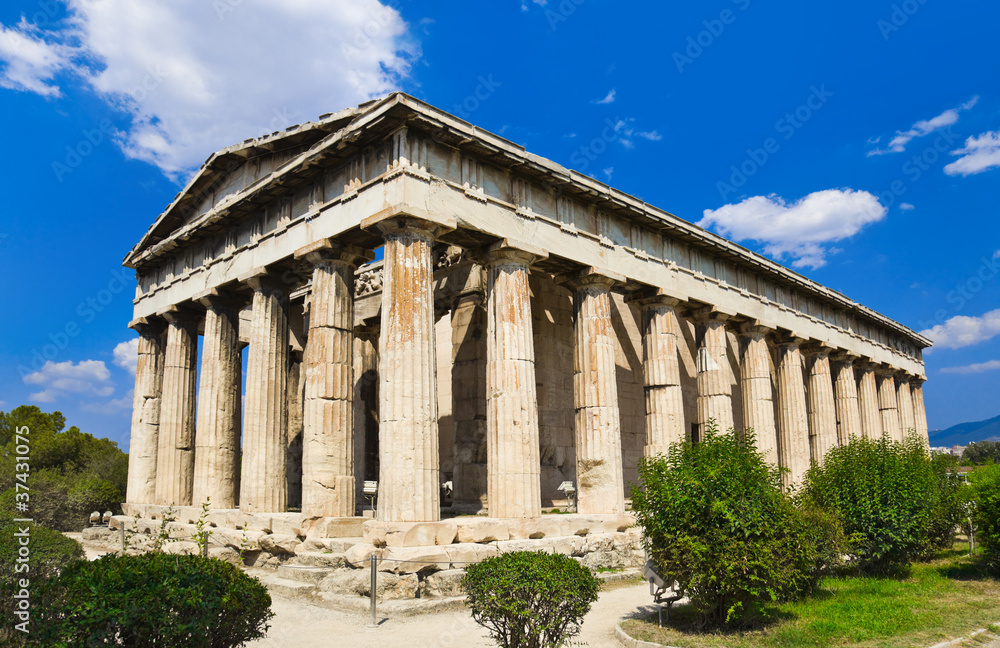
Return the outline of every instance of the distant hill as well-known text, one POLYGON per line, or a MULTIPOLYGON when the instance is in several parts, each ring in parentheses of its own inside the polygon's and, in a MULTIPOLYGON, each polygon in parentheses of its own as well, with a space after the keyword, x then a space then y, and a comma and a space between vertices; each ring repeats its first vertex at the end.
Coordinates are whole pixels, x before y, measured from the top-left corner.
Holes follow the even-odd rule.
POLYGON ((1000 416, 983 421, 962 423, 943 430, 932 432, 929 436, 930 446, 935 447, 950 447, 954 445, 965 445, 969 443, 987 440, 1000 440, 1000 416))

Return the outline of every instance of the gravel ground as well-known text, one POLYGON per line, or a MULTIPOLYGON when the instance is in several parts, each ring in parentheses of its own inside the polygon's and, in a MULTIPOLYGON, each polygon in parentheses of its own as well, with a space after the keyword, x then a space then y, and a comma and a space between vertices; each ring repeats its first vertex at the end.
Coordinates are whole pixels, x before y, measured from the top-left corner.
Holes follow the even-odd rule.
MULTIPOLYGON (((379 617, 381 621, 377 628, 368 628, 369 616, 337 611, 272 594, 274 618, 267 638, 247 644, 256 648, 312 647, 375 648, 390 648, 396 646, 415 646, 423 648, 489 648, 495 646, 488 638, 484 630, 474 622, 466 609, 394 618, 379 617)), ((612 648, 619 645, 613 636, 614 625, 623 617, 650 605, 652 600, 647 584, 621 587, 602 592, 586 617, 578 641, 595 648, 612 648)), ((652 611, 652 606, 643 611, 652 611)))

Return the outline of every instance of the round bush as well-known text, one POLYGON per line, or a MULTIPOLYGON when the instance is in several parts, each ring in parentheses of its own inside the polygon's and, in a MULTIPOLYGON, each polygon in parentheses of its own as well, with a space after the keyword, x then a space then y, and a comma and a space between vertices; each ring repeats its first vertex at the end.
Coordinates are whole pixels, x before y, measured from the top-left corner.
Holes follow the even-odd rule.
POLYGON ((520 551, 508 553, 484 560, 468 567, 463 582, 474 620, 489 630, 491 637, 503 648, 553 648, 564 645, 566 640, 579 633, 579 625, 597 597, 599 583, 590 571, 571 558, 561 554, 546 554, 520 551))
POLYGON ((780 469, 767 463, 754 446, 754 432, 721 434, 711 425, 701 443, 673 443, 667 454, 641 460, 639 467, 641 486, 633 490, 632 505, 639 524, 643 527, 647 551, 666 581, 676 583, 682 595, 687 595, 702 625, 744 626, 757 622, 768 616, 766 605, 807 592, 815 584, 819 568, 836 557, 836 548, 827 547, 837 525, 815 513, 822 524, 811 523, 781 489, 780 469), (826 547, 822 552, 818 540, 826 547))
POLYGON ((975 504, 974 517, 977 528, 977 536, 987 566, 994 575, 1000 576, 1000 464, 978 468, 971 473, 971 479, 973 491, 973 500, 975 504))
MULTIPOLYGON (((24 634, 13 630, 15 624, 23 621, 14 617, 14 596, 20 589, 20 579, 29 579, 29 593, 33 596, 46 580, 58 574, 67 564, 84 558, 84 551, 78 542, 56 531, 37 525, 21 525, 10 522, 10 517, 5 516, 5 520, 0 523, 0 594, 2 598, 3 624, 0 630, 0 638, 12 642, 24 639, 24 634), (28 548, 30 552, 27 563, 29 571, 23 571, 22 563, 18 563, 19 551, 22 547, 20 534, 27 528, 28 548)), ((29 623, 30 628, 34 630, 34 623, 29 623)))
POLYGON ((199 648, 232 648, 265 636, 272 616, 270 596, 263 585, 234 566, 219 560, 194 556, 175 556, 155 553, 133 556, 107 555, 96 561, 71 563, 60 575, 45 584, 38 595, 33 637, 42 645, 101 646, 112 645, 138 647, 181 646, 199 648))
POLYGON ((884 439, 852 438, 848 445, 832 448, 826 455, 822 466, 815 465, 807 472, 804 497, 834 515, 840 522, 847 537, 847 550, 856 557, 860 570, 869 573, 886 573, 904 568, 923 551, 927 543, 933 515, 939 504, 938 477, 921 439, 912 435, 901 443, 884 439))

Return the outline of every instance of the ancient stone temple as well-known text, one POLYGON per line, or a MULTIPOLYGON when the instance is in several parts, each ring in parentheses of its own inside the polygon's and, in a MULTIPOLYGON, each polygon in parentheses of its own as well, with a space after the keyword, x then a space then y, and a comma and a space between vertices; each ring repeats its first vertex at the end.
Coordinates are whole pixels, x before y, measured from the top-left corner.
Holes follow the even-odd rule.
POLYGON ((436 521, 445 512, 487 513, 490 518, 539 519, 543 508, 566 503, 565 481, 574 487, 580 515, 623 515, 638 461, 683 438, 701 438, 712 420, 720 430, 754 428, 760 449, 795 482, 832 447, 858 437, 928 435, 922 395, 926 338, 828 288, 653 206, 561 166, 407 95, 398 93, 264 137, 247 140, 213 154, 124 260, 138 274, 133 327, 140 335, 126 510, 138 515, 155 507, 197 507, 207 499, 240 529, 239 516, 296 513, 298 522, 372 517, 386 523, 436 521))

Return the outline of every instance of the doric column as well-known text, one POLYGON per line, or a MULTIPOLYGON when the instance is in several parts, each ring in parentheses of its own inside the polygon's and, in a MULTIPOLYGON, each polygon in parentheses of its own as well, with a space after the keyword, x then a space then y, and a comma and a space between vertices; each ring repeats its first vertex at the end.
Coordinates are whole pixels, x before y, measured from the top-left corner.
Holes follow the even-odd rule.
POLYGON ((535 372, 535 358, 529 284, 529 264, 548 255, 539 250, 525 250, 506 241, 502 241, 490 247, 485 257, 487 308, 486 372, 488 508, 490 517, 505 518, 537 517, 541 515, 539 430, 535 372))
POLYGON ((380 466, 378 516, 383 521, 432 521, 440 519, 440 485, 434 300, 432 258, 432 245, 440 226, 422 219, 400 216, 381 220, 375 225, 385 236, 379 363, 380 432, 379 437, 380 466))
POLYGON ((151 504, 156 502, 157 457, 165 351, 163 337, 165 323, 152 317, 151 321, 136 323, 133 327, 138 333, 138 360, 136 372, 128 467, 127 502, 137 504, 151 504))
POLYGON ((900 437, 901 439, 916 431, 916 423, 909 376, 903 373, 897 374, 897 403, 900 422, 900 437))
POLYGON ((198 397, 198 408, 196 425, 194 479, 192 504, 198 507, 208 499, 212 508, 230 509, 235 507, 237 464, 240 446, 239 396, 242 377, 242 362, 239 344, 239 305, 231 297, 215 294, 205 295, 200 300, 206 307, 204 335, 198 397))
POLYGON ((286 474, 288 493, 288 508, 302 510, 303 466, 303 447, 305 368, 302 351, 295 351, 294 346, 290 352, 287 393, 287 405, 288 409, 287 432, 286 474))
POLYGON ((313 277, 308 322, 308 332, 304 355, 304 375, 305 383, 303 421, 302 479, 302 510, 303 514, 327 517, 349 517, 355 515, 354 408, 354 276, 356 267, 372 257, 369 251, 325 240, 297 251, 295 256, 307 258, 313 265, 313 277))
POLYGON ((697 423, 700 436, 704 437, 706 427, 710 419, 714 420, 720 433, 727 434, 734 425, 732 402, 732 370, 727 353, 727 335, 725 323, 727 316, 717 312, 705 311, 693 314, 692 319, 699 324, 700 340, 697 353, 697 423))
POLYGON ((834 358, 833 366, 834 376, 835 401, 837 420, 837 436, 839 445, 847 445, 852 436, 863 437, 858 395, 858 387, 855 379, 854 366, 854 356, 840 354, 834 358))
POLYGON ((470 277, 465 289, 455 300, 451 314, 452 350, 451 386, 452 396, 452 419, 454 424, 453 477, 453 509, 474 513, 488 507, 487 496, 487 329, 483 269, 478 263, 470 267, 470 277))
POLYGON ((365 479, 375 480, 378 476, 378 399, 377 395, 378 377, 378 327, 365 325, 355 327, 354 360, 354 436, 355 502, 364 502, 363 488, 365 479))
POLYGON ((615 336, 611 316, 611 288, 620 277, 611 277, 589 270, 577 274, 568 282, 574 291, 574 327, 575 331, 574 368, 575 432, 578 509, 580 513, 608 514, 624 512, 624 490, 622 466, 620 417, 616 378, 615 336))
POLYGON ((254 289, 245 399, 243 446, 240 492, 240 511, 247 513, 286 511, 287 506, 287 392, 290 348, 289 344, 288 299, 286 288, 277 277, 262 272, 242 279, 254 289))
POLYGON ((767 462, 778 465, 779 461, 777 429, 774 411, 774 399, 771 369, 771 358, 766 335, 771 332, 770 328, 752 324, 741 327, 742 350, 741 363, 741 387, 743 400, 744 426, 755 431, 757 449, 763 454, 767 462))
POLYGON ((197 343, 197 316, 189 312, 171 311, 164 315, 168 322, 157 456, 156 503, 163 505, 188 506, 192 504, 194 458, 197 343))
POLYGON ((918 434, 929 446, 929 433, 927 421, 922 386, 925 380, 921 377, 917 377, 911 381, 911 392, 914 408, 915 425, 918 434))
POLYGON ((644 456, 650 457, 667 452, 671 444, 684 441, 686 437, 682 391, 680 381, 680 364, 678 352, 679 325, 675 309, 681 301, 657 290, 650 293, 641 293, 632 299, 641 309, 642 323, 643 380, 646 406, 644 456))
POLYGON ((861 429, 864 437, 871 439, 881 438, 883 434, 876 378, 874 365, 866 361, 859 367, 860 377, 858 384, 858 396, 861 421, 861 429))
POLYGON ((808 411, 811 459, 821 465, 823 458, 830 449, 838 445, 836 409, 829 357, 830 349, 820 348, 809 351, 812 358, 808 379, 808 411))
POLYGON ((883 436, 891 440, 898 441, 902 439, 897 401, 896 387, 893 370, 886 367, 881 367, 876 372, 878 391, 878 399, 883 436))
POLYGON ((779 343, 780 355, 777 380, 779 393, 779 416, 778 420, 779 462, 781 467, 788 470, 783 475, 783 481, 786 488, 801 484, 804 474, 809 467, 810 459, 807 406, 800 345, 803 340, 793 337, 779 343))

